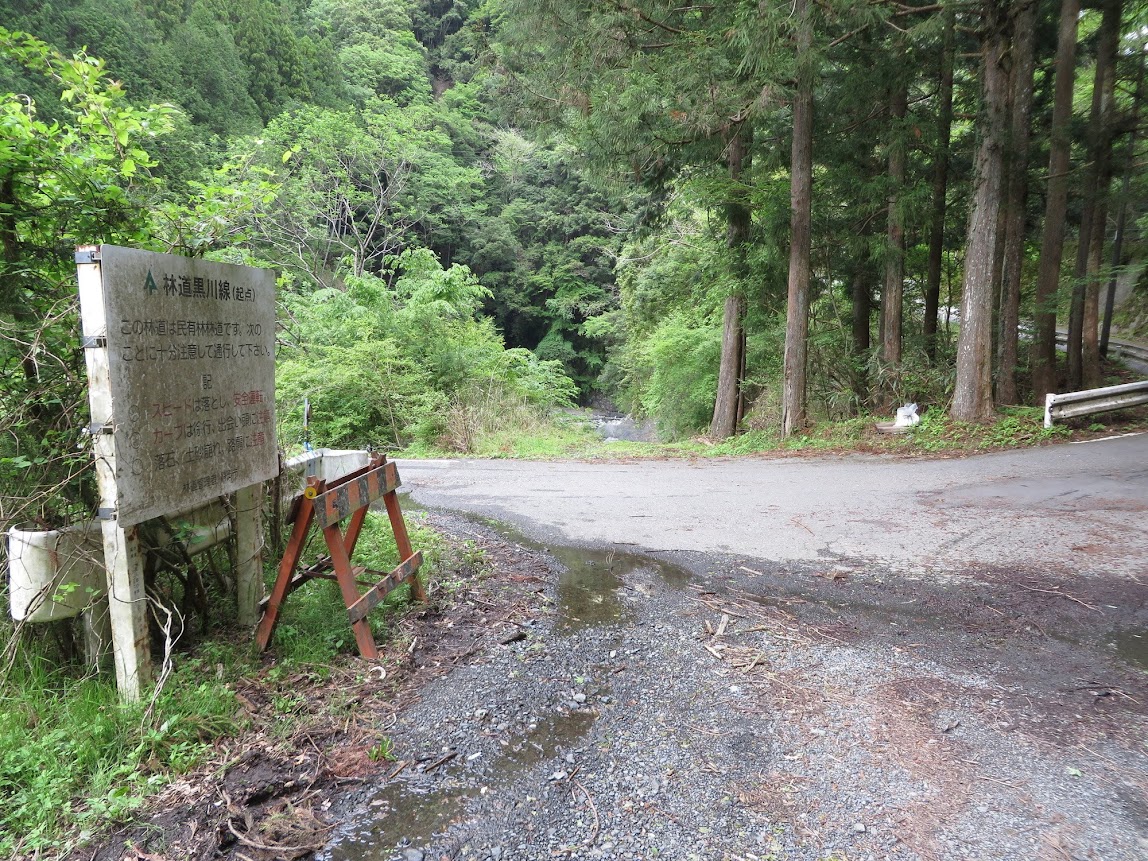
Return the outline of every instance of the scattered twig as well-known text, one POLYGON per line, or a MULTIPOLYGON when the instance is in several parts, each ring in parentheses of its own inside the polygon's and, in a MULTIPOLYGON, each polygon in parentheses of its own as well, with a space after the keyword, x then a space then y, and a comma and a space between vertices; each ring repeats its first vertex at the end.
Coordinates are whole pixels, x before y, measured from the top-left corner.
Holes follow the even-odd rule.
POLYGON ((723 613, 720 620, 716 631, 713 636, 716 638, 721 637, 725 632, 730 620, 728 613, 723 613))
POLYGON ((1013 789, 1020 790, 1022 787, 1006 781, 981 774, 977 774, 976 777, 980 779, 1002 785, 1013 789))
POLYGON ((714 736, 721 736, 725 734, 721 731, 709 729, 692 724, 686 724, 687 728, 699 733, 714 736))
POLYGON ((426 767, 424 771, 428 774, 447 762, 451 760, 457 756, 457 751, 451 751, 441 757, 430 765, 426 767))
POLYGON ((676 824, 681 825, 680 820, 672 814, 659 807, 651 802, 645 802, 643 806, 658 813, 667 818, 676 824))
POLYGON ((581 790, 585 797, 594 818, 594 824, 593 833, 586 842, 586 846, 591 846, 597 838, 600 832, 600 823, 599 816, 592 798, 585 786, 579 781, 573 779, 573 775, 571 775, 571 780, 572 784, 581 790))
POLYGON ((797 526, 806 530, 809 534, 813 535, 815 534, 808 526, 804 524, 798 516, 790 517, 790 522, 797 526))
POLYGON ((1061 689, 1062 692, 1069 693, 1085 690, 1092 691, 1102 691, 1122 697, 1134 703, 1139 704, 1139 701, 1120 688, 1112 685, 1085 679, 1078 679, 1080 686, 1072 688, 1061 689))
MULTIPOLYGON (((309 844, 293 846, 264 844, 251 839, 237 830, 229 818, 227 822, 228 828, 240 843, 263 851, 273 852, 281 856, 296 857, 307 852, 312 852, 322 848, 326 844, 325 840, 316 844, 309 844)), ((319 830, 329 830, 334 826, 320 826, 319 830)))
POLYGON ((163 856, 151 853, 147 853, 135 846, 130 846, 129 851, 135 856, 132 860, 130 855, 124 857, 130 861, 167 861, 163 856))
POLYGON ((1097 607, 1082 600, 1058 588, 1054 589, 1045 589, 1034 587, 1026 586, 1022 584, 1015 584, 1020 588, 1032 592, 1052 595, 1065 598, 1093 611, 1097 612, 1103 615, 1103 611, 1097 607))
POLYGON ((1051 837, 1046 835, 1044 839, 1045 845, 1056 852, 1058 856, 1069 861, 1073 861, 1073 856, 1061 844, 1059 835, 1055 835, 1051 837))

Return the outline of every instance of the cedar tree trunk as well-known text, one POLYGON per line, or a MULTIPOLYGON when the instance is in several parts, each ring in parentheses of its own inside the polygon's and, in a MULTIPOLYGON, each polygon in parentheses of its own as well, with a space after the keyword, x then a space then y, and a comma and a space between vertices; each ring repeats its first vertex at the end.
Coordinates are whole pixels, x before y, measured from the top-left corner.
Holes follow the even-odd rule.
POLYGON ((1012 66, 1010 76, 1010 104, 1011 108, 1007 192, 997 383, 997 403, 1014 404, 1018 402, 1016 367, 1018 362, 1020 291, 1026 229, 1027 176, 1034 67, 1034 34, 1037 0, 1029 0, 1016 13, 1013 24, 1012 66))
POLYGON ((793 134, 791 152, 791 249, 788 284, 786 333, 784 355, 782 421, 783 435, 788 436, 806 425, 806 408, 805 389, 808 321, 810 299, 811 259, 812 142, 813 118, 812 21, 809 0, 794 0, 793 13, 798 20, 797 43, 797 83, 793 106, 793 134))
POLYGON ((986 422, 993 418, 992 367, 992 322, 994 291, 993 275, 1003 194, 1004 147, 1007 128, 1008 75, 1003 66, 1008 48, 1005 30, 1007 23, 1007 0, 989 0, 984 5, 983 66, 983 98, 980 141, 976 155, 973 209, 970 216, 961 308, 961 329, 958 343, 955 388, 951 414, 954 419, 969 422, 986 422))
POLYGON ((938 89, 937 139, 934 157, 934 171, 923 328, 926 351, 930 360, 935 362, 940 289, 943 261, 948 172, 953 103, 954 15, 950 11, 945 11, 945 32, 938 89))
POLYGON ((1055 70, 1055 83, 1050 145, 1049 173, 1041 249, 1036 287, 1035 329, 1032 351, 1034 402, 1043 407, 1046 394, 1054 390, 1056 382, 1055 334, 1057 297, 1063 249, 1070 163, 1072 105, 1078 20, 1080 11, 1080 0, 1062 0, 1055 70))
MULTIPOLYGON (((740 386, 743 369, 744 337, 742 327, 744 312, 744 300, 739 292, 726 297, 723 316, 723 331, 717 393, 710 429, 710 437, 724 440, 735 433, 739 416, 740 386)), ((739 282, 745 278, 745 251, 750 232, 751 213, 740 184, 743 171, 750 166, 749 140, 752 130, 745 124, 733 128, 727 143, 727 160, 730 179, 734 187, 726 204, 727 228, 727 245, 735 256, 735 271, 739 282)))
POLYGON ((903 124, 907 111, 907 82, 901 80, 894 83, 889 106, 891 133, 888 162, 890 191, 888 197, 887 252, 882 303, 884 326, 882 336, 882 358, 895 375, 901 362, 905 243, 903 218, 899 201, 906 174, 906 153, 903 124))
POLYGON ((1112 177, 1112 145, 1114 134, 1116 63, 1122 13, 1122 0, 1105 0, 1098 40, 1098 50, 1095 86, 1100 90, 1100 105, 1096 129, 1096 146, 1093 161, 1095 203, 1086 272, 1082 324, 1082 386, 1087 389, 1099 387, 1101 382, 1099 339, 1099 296, 1103 262, 1103 251, 1107 225, 1108 195, 1112 177))

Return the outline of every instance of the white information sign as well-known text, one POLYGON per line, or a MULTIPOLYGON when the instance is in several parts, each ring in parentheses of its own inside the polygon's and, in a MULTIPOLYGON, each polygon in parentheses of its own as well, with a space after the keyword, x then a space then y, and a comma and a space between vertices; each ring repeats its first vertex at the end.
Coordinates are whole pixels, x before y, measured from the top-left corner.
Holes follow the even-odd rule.
POLYGON ((105 245, 99 248, 115 453, 118 525, 123 528, 195 505, 274 477, 279 472, 274 411, 275 276, 272 271, 105 245))

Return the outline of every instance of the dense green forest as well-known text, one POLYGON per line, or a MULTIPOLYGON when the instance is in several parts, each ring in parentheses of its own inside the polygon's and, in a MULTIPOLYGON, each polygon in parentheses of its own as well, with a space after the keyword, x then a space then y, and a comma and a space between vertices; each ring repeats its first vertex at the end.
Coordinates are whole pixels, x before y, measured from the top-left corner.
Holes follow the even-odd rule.
POLYGON ((989 421, 999 405, 1037 403, 1047 391, 1098 383, 1105 294, 1118 277, 1135 280, 1144 251, 1143 82, 1148 7, 1136 0, 922 3, 877 2, 681 4, 650 0, 569 3, 532 0, 19 0, 5 3, 0 42, 0 239, 0 362, 3 366, 0 457, 4 521, 87 517, 94 493, 79 430, 84 426, 83 363, 77 347, 72 245, 104 241, 273 267, 280 273, 279 412, 283 445, 301 444, 303 400, 311 402, 316 445, 469 449, 490 426, 527 423, 552 408, 604 397, 656 421, 666 438, 707 432, 718 439, 748 428, 794 433, 814 421, 888 410, 911 399, 965 421, 989 421), (1056 360, 1055 327, 1068 329, 1067 364, 1056 360))

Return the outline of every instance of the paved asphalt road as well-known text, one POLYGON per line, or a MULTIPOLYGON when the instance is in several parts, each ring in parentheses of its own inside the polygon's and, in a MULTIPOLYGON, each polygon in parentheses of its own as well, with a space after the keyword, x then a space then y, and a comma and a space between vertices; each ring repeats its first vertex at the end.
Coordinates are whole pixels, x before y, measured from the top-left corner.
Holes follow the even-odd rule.
POLYGON ((540 540, 578 545, 623 546, 628 550, 718 553, 776 561, 844 558, 877 562, 911 575, 955 571, 978 565, 1041 567, 1050 573, 1117 574, 1148 582, 1148 433, 1104 440, 958 458, 898 459, 881 456, 750 458, 599 463, 448 460, 398 462, 405 489, 421 505, 472 512, 508 521, 540 540))

